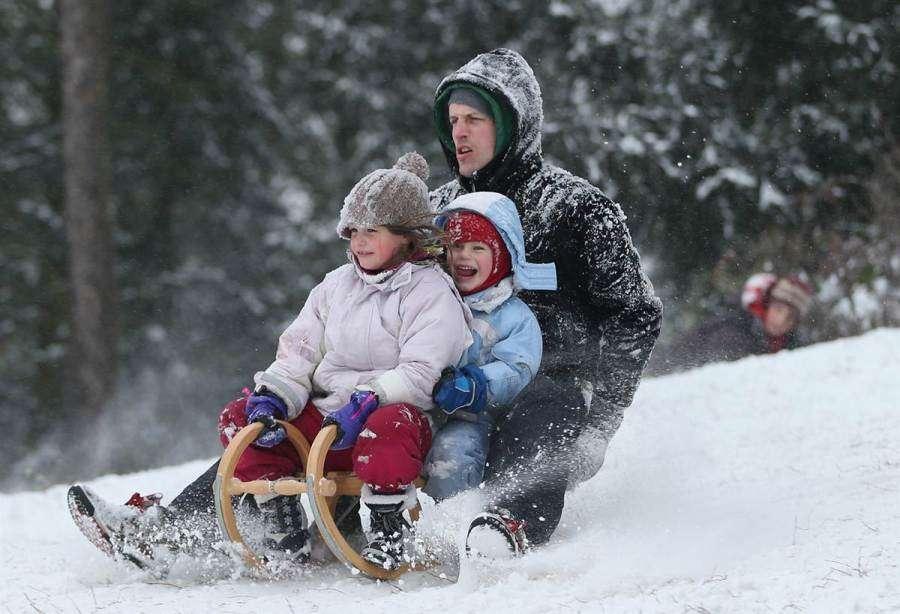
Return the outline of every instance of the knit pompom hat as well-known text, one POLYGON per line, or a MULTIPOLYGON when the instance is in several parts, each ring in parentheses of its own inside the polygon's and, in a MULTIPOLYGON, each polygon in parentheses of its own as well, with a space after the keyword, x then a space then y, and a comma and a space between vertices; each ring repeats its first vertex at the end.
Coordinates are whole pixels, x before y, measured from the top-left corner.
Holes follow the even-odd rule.
POLYGON ((424 158, 415 151, 402 155, 392 168, 375 170, 364 177, 354 186, 344 201, 336 231, 342 238, 350 239, 350 227, 365 228, 380 226, 396 226, 419 230, 430 225, 434 214, 429 202, 426 180, 429 174, 428 164, 424 158))

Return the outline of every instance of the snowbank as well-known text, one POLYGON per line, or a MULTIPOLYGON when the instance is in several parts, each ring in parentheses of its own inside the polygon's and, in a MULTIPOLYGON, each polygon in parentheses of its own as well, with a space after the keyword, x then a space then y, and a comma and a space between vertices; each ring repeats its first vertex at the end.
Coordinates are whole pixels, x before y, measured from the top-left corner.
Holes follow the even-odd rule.
MULTIPOLYGON (((0 495, 0 601, 8 611, 103 612, 380 612, 432 611, 463 612, 779 612, 900 612, 900 444, 900 330, 890 329, 768 357, 756 357, 645 381, 599 475, 572 491, 562 524, 550 546, 492 570, 465 561, 457 584, 426 574, 412 574, 399 583, 378 583, 352 576, 337 564, 314 569, 288 580, 262 581, 241 577, 202 581, 182 578, 160 582, 106 559, 81 537, 67 515, 64 484, 41 492, 0 495)), ((107 498, 124 501, 133 491, 163 491, 169 498, 211 462, 207 460, 126 476, 107 476, 89 483, 107 498)), ((431 516, 457 532, 473 502, 462 497, 431 516)))

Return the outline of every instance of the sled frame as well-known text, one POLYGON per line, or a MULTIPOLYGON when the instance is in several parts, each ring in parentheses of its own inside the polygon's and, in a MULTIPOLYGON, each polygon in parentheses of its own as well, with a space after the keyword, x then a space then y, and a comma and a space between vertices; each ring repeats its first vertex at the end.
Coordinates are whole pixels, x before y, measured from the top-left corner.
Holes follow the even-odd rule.
MULTIPOLYGON (((383 580, 395 580, 411 569, 424 569, 422 563, 404 564, 395 569, 386 569, 363 559, 338 528, 334 515, 337 498, 342 495, 360 496, 362 481, 351 472, 324 472, 325 457, 337 436, 337 426, 329 425, 321 429, 311 445, 295 426, 285 421, 277 421, 285 429, 287 438, 297 451, 305 473, 276 480, 257 480, 245 482, 233 477, 240 456, 256 439, 264 427, 261 423, 252 423, 244 427, 234 436, 221 457, 213 487, 217 519, 221 533, 240 547, 245 562, 252 568, 261 568, 266 560, 253 552, 241 535, 237 524, 232 498, 248 494, 306 495, 320 536, 333 555, 342 563, 372 578, 383 580)), ((417 522, 421 509, 418 504, 409 511, 410 521, 417 522)), ((425 483, 419 478, 415 486, 420 489, 425 483)))

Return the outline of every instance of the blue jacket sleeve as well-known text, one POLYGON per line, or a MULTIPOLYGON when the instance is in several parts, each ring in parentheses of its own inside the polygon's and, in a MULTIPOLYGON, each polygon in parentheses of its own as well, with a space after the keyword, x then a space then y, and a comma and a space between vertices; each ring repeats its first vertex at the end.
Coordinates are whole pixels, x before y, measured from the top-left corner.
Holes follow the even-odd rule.
POLYGON ((494 359, 480 366, 488 382, 488 405, 505 405, 511 403, 521 390, 530 383, 540 366, 543 348, 540 327, 532 311, 519 298, 511 298, 503 307, 495 326, 501 338, 497 340, 491 349, 490 357, 494 359))

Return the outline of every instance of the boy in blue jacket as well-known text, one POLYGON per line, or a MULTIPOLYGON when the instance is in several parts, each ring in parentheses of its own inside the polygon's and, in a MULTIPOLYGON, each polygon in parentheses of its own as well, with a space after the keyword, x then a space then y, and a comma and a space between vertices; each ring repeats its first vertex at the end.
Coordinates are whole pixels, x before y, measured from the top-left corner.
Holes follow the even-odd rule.
POLYGON ((518 290, 556 290, 555 264, 527 264, 521 223, 514 203, 501 193, 475 192, 459 196, 443 210, 435 223, 444 231, 449 272, 473 316, 471 327, 474 340, 458 366, 446 369, 434 389, 434 402, 443 410, 425 466, 428 481, 425 492, 439 501, 479 485, 482 481, 493 425, 519 392, 532 380, 539 368, 542 354, 541 331, 533 311, 516 295, 518 290))

